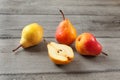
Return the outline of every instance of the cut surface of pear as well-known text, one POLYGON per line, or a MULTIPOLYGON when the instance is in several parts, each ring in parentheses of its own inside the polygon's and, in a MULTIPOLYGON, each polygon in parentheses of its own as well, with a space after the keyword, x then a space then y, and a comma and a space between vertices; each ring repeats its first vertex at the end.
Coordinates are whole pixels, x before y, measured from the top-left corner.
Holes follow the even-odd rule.
POLYGON ((49 56, 54 63, 57 64, 66 64, 70 63, 73 59, 74 58, 74 54, 72 48, 68 46, 63 44, 59 44, 54 42, 51 42, 47 44, 48 52, 49 56))
POLYGON ((30 24, 24 27, 22 31, 20 43, 20 44, 16 49, 12 50, 15 51, 19 48, 21 47, 26 48, 39 44, 42 40, 43 36, 43 30, 42 26, 36 23, 31 23, 33 24, 30 24))

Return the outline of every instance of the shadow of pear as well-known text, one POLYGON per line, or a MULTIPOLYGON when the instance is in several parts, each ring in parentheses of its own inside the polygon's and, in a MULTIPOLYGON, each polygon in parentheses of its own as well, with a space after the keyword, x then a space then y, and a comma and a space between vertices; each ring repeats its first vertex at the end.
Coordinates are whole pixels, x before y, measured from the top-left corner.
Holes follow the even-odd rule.
POLYGON ((32 54, 38 53, 36 54, 40 53, 41 54, 43 52, 47 51, 47 46, 45 42, 43 41, 37 45, 27 48, 23 49, 27 52, 30 52, 32 54))
POLYGON ((60 65, 55 64, 55 66, 61 70, 61 72, 63 72, 67 74, 68 73, 74 73, 82 71, 81 70, 81 65, 80 67, 81 64, 80 63, 76 61, 73 61, 68 64, 60 65))
POLYGON ((71 44, 70 47, 74 50, 72 51, 76 52, 75 43, 71 44))
POLYGON ((80 55, 83 57, 88 59, 92 59, 97 57, 97 56, 85 55, 80 55))
POLYGON ((75 53, 74 52, 74 57, 73 61, 69 62, 71 63, 61 65, 55 64, 54 65, 62 71, 60 72, 63 72, 67 74, 68 73, 74 73, 82 71, 81 64, 82 66, 81 59, 79 56, 79 54, 75 53))

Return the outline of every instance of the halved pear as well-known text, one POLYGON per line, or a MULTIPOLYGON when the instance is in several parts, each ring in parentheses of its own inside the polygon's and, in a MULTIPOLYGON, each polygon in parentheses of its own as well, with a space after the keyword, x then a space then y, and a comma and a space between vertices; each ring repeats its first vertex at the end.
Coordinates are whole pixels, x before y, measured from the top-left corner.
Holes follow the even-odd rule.
POLYGON ((57 64, 66 64, 70 63, 73 59, 74 58, 74 54, 72 48, 68 46, 63 44, 59 44, 54 42, 51 42, 47 44, 48 52, 49 56, 54 63, 57 64))

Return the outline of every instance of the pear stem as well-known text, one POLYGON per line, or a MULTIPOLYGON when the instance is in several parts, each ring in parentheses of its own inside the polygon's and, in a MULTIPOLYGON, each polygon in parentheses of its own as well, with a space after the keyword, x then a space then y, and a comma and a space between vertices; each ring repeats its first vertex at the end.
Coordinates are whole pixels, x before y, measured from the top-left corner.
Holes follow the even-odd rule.
POLYGON ((22 47, 21 43, 18 47, 12 50, 14 52, 21 47, 22 47))
POLYGON ((63 20, 65 20, 65 18, 64 14, 62 10, 59 10, 63 17, 63 20))
POLYGON ((42 40, 47 44, 51 43, 49 42, 47 42, 45 38, 42 40))
POLYGON ((106 56, 108 56, 108 54, 102 51, 102 55, 103 54, 106 56))

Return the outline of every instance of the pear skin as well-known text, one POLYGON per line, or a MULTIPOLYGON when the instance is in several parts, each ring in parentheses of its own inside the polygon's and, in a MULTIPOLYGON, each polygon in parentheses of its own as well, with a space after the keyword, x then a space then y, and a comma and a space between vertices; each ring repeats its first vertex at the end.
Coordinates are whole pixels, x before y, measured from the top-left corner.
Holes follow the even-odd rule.
POLYGON ((33 24, 30 24, 26 26, 23 28, 20 42, 20 44, 16 49, 12 50, 15 51, 19 48, 21 47, 26 48, 37 45, 38 44, 42 41, 43 35, 43 30, 42 26, 36 23, 31 23, 33 24))
POLYGON ((79 54, 80 53, 82 55, 95 56, 100 55, 98 54, 102 53, 107 56, 107 54, 102 51, 102 47, 100 43, 98 42, 93 34, 86 32, 84 33, 83 33, 77 37, 75 43, 75 47, 79 54))
POLYGON ((56 30, 55 39, 56 37, 56 39, 59 43, 68 45, 72 44, 75 40, 77 36, 77 33, 75 28, 72 24, 69 19, 65 18, 63 13, 61 9, 60 11, 63 16, 63 19, 58 26, 56 30))

